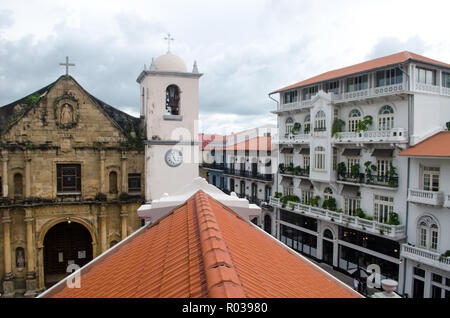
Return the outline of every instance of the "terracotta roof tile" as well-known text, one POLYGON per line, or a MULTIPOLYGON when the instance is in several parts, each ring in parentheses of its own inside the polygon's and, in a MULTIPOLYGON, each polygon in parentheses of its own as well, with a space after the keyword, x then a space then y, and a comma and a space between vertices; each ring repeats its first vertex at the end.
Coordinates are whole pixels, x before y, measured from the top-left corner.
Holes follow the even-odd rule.
POLYGON ((145 227, 81 269, 81 288, 68 289, 64 281, 52 288, 44 297, 83 297, 126 298, 159 297, 182 298, 205 297, 235 298, 248 297, 255 298, 274 297, 292 298, 315 297, 361 297, 349 287, 335 279, 284 245, 202 191, 198 191, 195 195, 157 223, 145 227))
POLYGON ((450 157, 450 131, 443 131, 432 136, 409 148, 399 153, 400 156, 406 156, 441 157, 450 157))
POLYGON ((255 137, 248 140, 233 144, 225 147, 224 150, 241 150, 258 151, 256 150, 263 151, 270 151, 271 149, 271 138, 270 136, 267 136, 263 137, 255 137))
POLYGON ((339 78, 358 73, 405 62, 409 60, 413 60, 450 68, 450 64, 445 63, 435 60, 407 51, 403 51, 398 53, 383 57, 346 67, 324 73, 277 90, 271 93, 272 94, 291 89, 339 78))

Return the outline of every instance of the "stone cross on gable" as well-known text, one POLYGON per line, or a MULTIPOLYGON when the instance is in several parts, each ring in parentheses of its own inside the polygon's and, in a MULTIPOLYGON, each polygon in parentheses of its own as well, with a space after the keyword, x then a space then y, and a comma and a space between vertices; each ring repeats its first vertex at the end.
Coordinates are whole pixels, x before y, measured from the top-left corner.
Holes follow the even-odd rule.
POLYGON ((170 50, 170 41, 175 41, 173 40, 175 39, 171 38, 171 34, 169 33, 168 32, 167 37, 163 38, 168 41, 168 53, 170 50))
POLYGON ((66 63, 60 63, 60 66, 66 66, 66 76, 68 76, 69 72, 69 66, 75 66, 75 64, 73 64, 69 63, 69 58, 70 57, 66 56, 66 63))

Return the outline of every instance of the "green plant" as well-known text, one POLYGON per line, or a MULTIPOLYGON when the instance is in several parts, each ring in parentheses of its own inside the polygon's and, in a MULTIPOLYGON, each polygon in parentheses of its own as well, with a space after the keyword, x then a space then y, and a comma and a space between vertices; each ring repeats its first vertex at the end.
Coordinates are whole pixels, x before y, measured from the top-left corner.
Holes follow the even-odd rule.
POLYGON ((372 221, 373 219, 373 217, 371 216, 366 216, 365 219, 372 221))
POLYGON ((284 163, 280 163, 278 166, 278 169, 280 173, 284 173, 285 169, 284 163))
POLYGON ((310 124, 305 124, 304 133, 304 134, 308 134, 310 131, 310 124))
POLYGON ((320 196, 317 196, 310 198, 308 202, 307 201, 307 205, 318 207, 319 207, 320 196))
POLYGON ((336 212, 340 213, 344 213, 343 212, 342 208, 340 208, 336 210, 336 212))
POLYGON ((274 197, 277 198, 281 198, 282 197, 282 193, 280 192, 275 192, 275 193, 274 197))
POLYGON ((368 115, 364 117, 364 119, 359 122, 357 126, 357 131, 367 131, 369 126, 372 125, 373 121, 373 117, 370 115, 368 115))
POLYGON ((337 206, 336 203, 336 199, 332 197, 329 198, 323 201, 322 206, 322 208, 327 209, 332 211, 336 211, 337 206))
POLYGON ((296 135, 300 131, 301 127, 301 123, 297 122, 295 122, 293 127, 292 129, 292 133, 296 135))
POLYGON ((446 122, 446 126, 448 131, 450 131, 450 122, 446 122))
POLYGON ((360 165, 358 164, 354 164, 353 166, 352 164, 350 175, 351 173, 351 177, 355 179, 358 179, 360 174, 360 165))
POLYGON ((282 203, 283 207, 285 207, 288 201, 297 203, 301 201, 300 200, 298 196, 294 195, 288 195, 281 197, 280 202, 282 203))
POLYGON ((337 170, 338 176, 342 176, 340 177, 345 178, 346 172, 346 166, 344 162, 340 162, 337 166, 337 170))
POLYGON ((446 258, 450 257, 450 250, 447 250, 446 252, 440 255, 439 261, 442 261, 446 258))
POLYGON ((30 107, 35 106, 38 101, 40 96, 36 94, 35 95, 31 95, 27 97, 26 102, 27 106, 30 107))
POLYGON ((342 132, 345 125, 345 121, 342 120, 338 118, 335 118, 332 125, 332 136, 333 138, 335 134, 339 132, 342 132))
POLYGON ((354 216, 356 216, 360 218, 365 218, 366 216, 366 215, 362 209, 361 208, 357 208, 354 214, 354 216))
POLYGON ((299 166, 294 167, 294 171, 293 169, 295 175, 300 175, 301 169, 301 167, 299 166))
POLYGON ((395 186, 397 182, 396 178, 398 175, 396 171, 396 169, 392 164, 392 162, 390 162, 390 166, 388 172, 387 170, 386 174, 388 177, 388 184, 391 186, 395 186))
POLYGON ((400 225, 399 217, 397 213, 395 212, 390 212, 389 215, 389 221, 385 224, 394 225, 400 225))
POLYGON ((374 180, 371 169, 372 163, 371 161, 367 161, 364 163, 365 169, 366 179, 366 183, 373 183, 373 178, 374 180))

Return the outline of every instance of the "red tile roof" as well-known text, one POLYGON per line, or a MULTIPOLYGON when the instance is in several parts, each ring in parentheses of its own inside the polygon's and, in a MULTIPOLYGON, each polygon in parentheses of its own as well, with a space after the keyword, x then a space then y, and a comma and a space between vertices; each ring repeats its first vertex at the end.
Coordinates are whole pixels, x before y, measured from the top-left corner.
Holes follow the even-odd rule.
POLYGON ((257 137, 238 143, 226 146, 223 150, 241 150, 258 151, 256 150, 263 151, 271 151, 271 138, 270 136, 267 136, 263 137, 257 137))
POLYGON ((42 297, 127 298, 143 298, 147 297, 182 298, 210 297, 231 298, 264 298, 268 297, 295 298, 313 297, 318 298, 335 298, 362 297, 349 287, 339 281, 287 247, 202 191, 198 191, 192 198, 155 224, 147 226, 81 269, 81 288, 68 288, 64 280, 53 287, 42 297))
POLYGON ((402 63, 411 60, 423 62, 445 67, 450 69, 450 64, 445 63, 435 60, 407 51, 403 51, 395 54, 375 59, 361 63, 324 73, 319 75, 272 92, 272 94, 287 90, 334 79, 374 69, 402 63))
POLYGON ((202 150, 204 150, 210 143, 214 141, 217 142, 225 142, 226 138, 226 137, 221 135, 215 134, 205 134, 201 133, 203 134, 199 134, 199 140, 201 143, 202 150))
POLYGON ((410 156, 433 157, 450 157, 450 131, 445 131, 436 134, 407 149, 399 153, 400 156, 410 156))

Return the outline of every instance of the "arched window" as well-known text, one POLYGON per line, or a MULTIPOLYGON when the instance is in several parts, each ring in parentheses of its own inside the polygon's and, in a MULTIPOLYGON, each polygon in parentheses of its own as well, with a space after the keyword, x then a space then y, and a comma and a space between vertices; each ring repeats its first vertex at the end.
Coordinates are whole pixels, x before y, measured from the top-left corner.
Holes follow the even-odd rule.
POLYGON ((330 187, 326 187, 324 191, 324 200, 327 200, 332 197, 333 193, 332 189, 330 187))
POLYGON ((420 248, 427 249, 434 251, 438 251, 439 235, 439 230, 437 222, 430 216, 424 216, 419 220, 418 225, 418 245, 420 248))
POLYGON ((19 197, 21 197, 23 194, 23 181, 22 174, 18 173, 17 172, 14 176, 14 196, 19 197))
POLYGON ((114 194, 118 193, 117 184, 117 174, 115 171, 111 171, 109 175, 109 193, 114 194))
POLYGON ((324 232, 323 236, 324 238, 333 239, 333 233, 328 229, 327 228, 324 232))
POLYGON ((325 131, 326 129, 326 116, 324 112, 322 111, 318 111, 315 117, 315 126, 314 130, 317 131, 325 131))
POLYGON ((304 133, 306 134, 310 132, 310 115, 308 115, 305 117, 304 128, 304 133))
POLYGON ((384 105, 380 110, 379 113, 379 130, 390 130, 394 128, 394 111, 392 107, 388 105, 384 105))
POLYGON ((320 146, 319 146, 315 148, 315 161, 314 166, 316 170, 322 170, 320 171, 326 170, 325 161, 325 148, 320 146))
POLYGON ((167 87, 166 92, 166 112, 169 114, 174 115, 178 115, 180 114, 179 107, 180 96, 179 95, 179 90, 178 86, 174 85, 171 85, 167 87))
POLYGON ((294 125, 294 121, 292 117, 288 117, 285 124, 286 124, 286 135, 292 134, 292 130, 294 125))
POLYGON ((353 132, 357 131, 358 125, 361 120, 361 113, 358 109, 354 109, 349 113, 348 124, 348 130, 349 132, 353 132))

